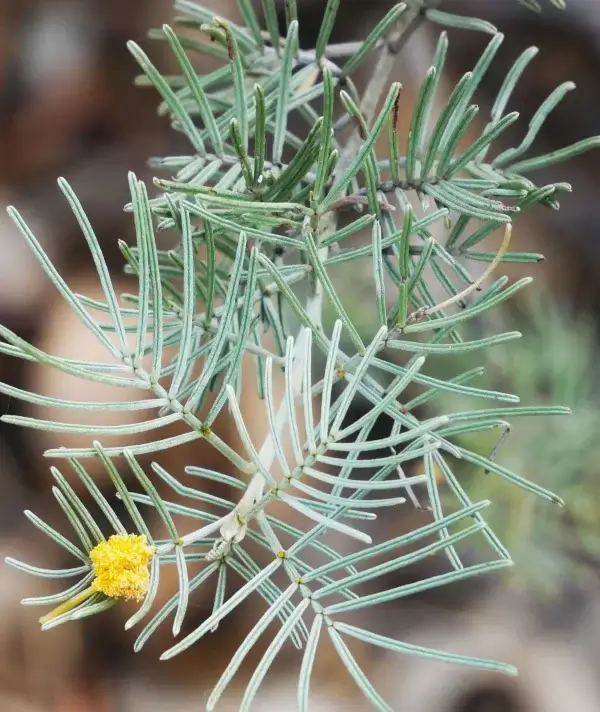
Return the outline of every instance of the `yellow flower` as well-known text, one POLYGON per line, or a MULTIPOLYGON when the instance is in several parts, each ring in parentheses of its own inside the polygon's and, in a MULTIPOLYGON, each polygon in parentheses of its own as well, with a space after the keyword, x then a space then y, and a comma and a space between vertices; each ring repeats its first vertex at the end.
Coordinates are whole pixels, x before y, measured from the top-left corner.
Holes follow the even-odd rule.
POLYGON ((44 625, 82 604, 96 593, 101 593, 109 598, 142 601, 149 587, 149 572, 148 565, 154 555, 155 549, 148 545, 146 537, 142 535, 118 534, 100 543, 88 553, 93 566, 95 576, 90 586, 73 596, 39 619, 40 623, 44 625))
POLYGON ((149 574, 148 565, 154 554, 154 548, 148 545, 146 537, 142 535, 124 534, 112 535, 107 541, 102 542, 92 549, 89 555, 94 568, 95 577, 91 586, 94 592, 100 592, 109 597, 140 601, 144 598, 149 586, 149 574))

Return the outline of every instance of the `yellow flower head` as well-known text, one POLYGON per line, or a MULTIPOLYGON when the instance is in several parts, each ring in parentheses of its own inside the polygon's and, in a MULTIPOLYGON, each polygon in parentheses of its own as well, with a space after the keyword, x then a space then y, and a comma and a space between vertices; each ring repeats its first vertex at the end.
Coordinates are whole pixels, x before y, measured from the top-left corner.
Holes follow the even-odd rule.
POLYGON ((148 545, 146 537, 142 535, 124 534, 114 535, 97 545, 89 554, 94 568, 95 577, 92 583, 92 591, 104 593, 107 597, 141 601, 144 597, 149 587, 149 572, 148 565, 154 554, 154 548, 148 545))

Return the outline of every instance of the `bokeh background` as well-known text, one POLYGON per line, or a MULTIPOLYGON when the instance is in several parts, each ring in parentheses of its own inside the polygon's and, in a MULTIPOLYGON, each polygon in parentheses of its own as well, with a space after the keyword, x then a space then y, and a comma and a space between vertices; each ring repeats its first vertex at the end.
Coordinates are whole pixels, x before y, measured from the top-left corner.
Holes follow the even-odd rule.
MULTIPOLYGON (((374 626, 396 633, 407 641, 514 662, 522 670, 518 680, 506 680, 414 659, 382 656, 369 660, 373 677, 397 712, 598 712, 600 704, 600 590, 599 582, 600 520, 598 476, 600 469, 600 420, 597 315, 600 308, 600 153, 590 153, 537 177, 542 181, 567 180, 574 186, 558 213, 540 208, 518 220, 514 238, 520 249, 544 253, 544 264, 503 268, 512 278, 532 270, 538 280, 530 292, 496 318, 526 332, 525 339, 506 350, 494 349, 486 363, 490 388, 515 389, 526 403, 557 402, 574 407, 574 417, 557 425, 523 420, 511 435, 503 463, 559 492, 569 503, 564 513, 551 510, 469 471, 473 496, 497 500, 496 527, 512 547, 519 566, 514 576, 444 588, 372 613, 374 626)), ((0 202, 17 206, 52 259, 76 290, 92 296, 98 290, 89 255, 72 216, 56 185, 57 176, 66 176, 83 203, 124 292, 128 289, 116 240, 131 238, 131 221, 121 208, 127 201, 127 170, 149 179, 148 156, 184 153, 187 147, 155 113, 156 97, 152 90, 132 87, 137 69, 124 44, 131 38, 141 43, 165 73, 173 65, 162 44, 146 41, 147 31, 170 20, 171 0, 0 0, 0 202)), ((35 611, 19 606, 20 598, 53 589, 3 565, 0 569, 0 712, 186 712, 201 709, 211 680, 222 668, 253 615, 250 609, 235 617, 215 636, 171 664, 156 661, 169 633, 159 634, 147 651, 134 656, 131 636, 122 630, 122 610, 41 634, 35 611)), ((477 101, 488 110, 511 62, 529 45, 540 46, 540 54, 525 74, 512 103, 526 121, 557 84, 572 79, 578 86, 547 120, 536 145, 542 153, 600 132, 600 4, 595 0, 569 0, 566 12, 547 6, 539 17, 512 0, 448 0, 444 7, 487 18, 507 34, 504 44, 484 81, 477 101)), ((49 353, 89 358, 97 348, 60 301, 9 220, 0 213, 0 321, 49 353)), ((43 450, 55 442, 42 434, 2 425, 0 429, 0 552, 53 566, 62 563, 59 553, 27 524, 21 510, 32 509, 60 527, 43 450)), ((0 381, 50 395, 96 400, 91 387, 6 356, 0 356, 0 381)), ((314 710, 323 712, 341 705, 357 711, 368 709, 338 666, 326 658, 321 662, 324 683, 316 688, 314 710)), ((434 27, 415 35, 393 76, 404 84, 407 108, 432 55, 437 33, 434 27)), ((335 35, 338 41, 361 37, 389 6, 385 0, 343 0, 335 35)), ((472 66, 485 46, 485 36, 451 31, 446 87, 472 66)), ((258 710, 294 709, 294 696, 285 663, 277 675, 269 677, 258 710)), ((302 43, 309 46, 319 28, 323 0, 299 0, 302 43)), ((184 448, 163 458, 171 473, 212 454, 184 448)), ((393 586, 442 569, 446 563, 433 559, 425 567, 395 574, 393 586)), ((379 526, 408 528, 422 523, 426 513, 413 512, 401 523, 384 520, 379 526)), ((2 396, 0 412, 27 413, 24 405, 2 396)), ((235 14, 231 0, 211 4, 221 15, 235 14)), ((369 329, 369 311, 356 306, 355 316, 369 329)), ((204 601, 193 606, 190 625, 203 616, 204 601)), ((494 444, 483 440, 471 444, 487 453, 494 444)))

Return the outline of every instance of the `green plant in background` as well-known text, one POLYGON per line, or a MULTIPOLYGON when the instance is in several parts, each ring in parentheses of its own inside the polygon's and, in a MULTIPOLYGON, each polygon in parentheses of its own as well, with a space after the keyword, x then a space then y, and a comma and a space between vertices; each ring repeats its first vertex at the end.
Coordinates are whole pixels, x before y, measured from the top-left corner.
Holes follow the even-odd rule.
MULTIPOLYGON (((532 417, 523 419, 513 432, 510 426, 510 417, 499 431, 467 433, 460 436, 456 444, 482 454, 497 451, 510 432, 510 447, 502 448, 502 461, 508 467, 517 466, 562 494, 568 505, 557 516, 549 517, 538 511, 539 499, 529 496, 515 496, 515 490, 493 477, 481 477, 481 471, 463 462, 456 462, 456 470, 476 500, 484 491, 494 504, 489 512, 488 521, 510 551, 516 565, 513 576, 515 584, 528 587, 544 598, 554 595, 565 580, 587 584, 600 554, 597 527, 598 518, 595 493, 597 478, 599 416, 598 411, 598 382, 592 377, 596 356, 597 330, 585 316, 568 314, 555 303, 551 294, 537 288, 527 292, 520 310, 499 310, 503 323, 524 330, 524 337, 515 344, 498 346, 486 353, 486 373, 491 382, 499 387, 515 389, 527 402, 559 402, 569 405, 573 411, 571 418, 548 421, 532 417)), ((436 375, 443 378, 453 371, 474 366, 473 359, 468 354, 457 357, 454 364, 440 362, 436 375)), ((477 406, 473 398, 457 396, 452 399, 452 408, 467 410, 477 406)))
POLYGON ((539 256, 508 251, 514 215, 533 205, 558 208, 557 195, 570 189, 565 183, 537 186, 529 177, 534 171, 600 145, 592 138, 549 155, 526 157, 546 116, 572 86, 559 87, 532 118, 521 145, 488 159, 495 140, 519 118, 507 109, 513 90, 535 51, 525 51, 509 72, 483 132, 465 149, 459 147, 479 111, 471 101, 504 38, 488 22, 444 13, 433 3, 412 2, 394 6, 363 42, 333 45, 329 40, 340 1, 328 1, 315 49, 300 48, 296 2, 286 2, 285 34, 280 35, 275 0, 263 0, 265 32, 250 0, 238 0, 246 28, 218 18, 192 1, 177 0, 175 30, 165 26, 159 34, 170 46, 182 73, 163 77, 137 44, 128 47, 163 101, 159 109, 190 142, 190 155, 152 159, 154 168, 170 176, 155 179, 159 192, 151 198, 144 183, 130 174, 131 204, 138 242, 121 246, 129 271, 139 278, 139 294, 120 302, 86 212, 65 180, 58 181, 93 255, 106 300, 101 303, 71 292, 15 209, 8 212, 58 290, 108 352, 105 364, 71 360, 45 354, 3 326, 1 352, 109 385, 138 387, 141 400, 125 404, 58 401, 2 384, 2 391, 25 401, 74 410, 142 410, 156 415, 134 425, 85 427, 18 416, 3 416, 8 423, 58 432, 89 432, 96 440, 90 449, 59 448, 46 453, 72 467, 105 518, 98 523, 56 466, 54 495, 74 529, 75 544, 29 511, 27 517, 79 561, 72 569, 50 570, 8 559, 27 573, 77 581, 57 595, 23 601, 55 608, 41 618, 43 630, 103 611, 122 598, 141 600, 140 608, 125 624, 129 629, 151 615, 133 645, 138 651, 162 622, 173 614, 174 645, 161 656, 168 660, 200 640, 250 595, 260 596, 268 606, 216 684, 206 707, 212 710, 245 657, 271 623, 280 622, 248 684, 239 709, 249 709, 271 663, 289 639, 303 651, 298 684, 298 708, 306 711, 316 652, 322 639, 328 637, 364 695, 377 709, 391 709, 370 683, 346 644, 353 639, 390 650, 510 673, 510 665, 416 647, 347 623, 344 616, 423 590, 512 566, 511 555, 486 520, 488 500, 472 503, 453 467, 464 461, 546 501, 562 503, 550 490, 511 471, 464 441, 465 436, 505 428, 505 419, 520 415, 565 416, 569 409, 552 405, 518 406, 519 396, 473 385, 482 368, 443 377, 433 376, 427 360, 479 350, 519 337, 515 331, 467 339, 461 330, 501 305, 530 282, 491 277, 502 260, 536 261, 539 256), (423 21, 492 35, 477 65, 459 81, 436 116, 434 108, 449 42, 444 31, 418 94, 405 146, 399 141, 400 84, 388 82, 396 58, 423 21), (188 487, 156 463, 147 473, 138 458, 194 440, 206 440, 231 462, 230 472, 217 472, 192 464, 185 471, 200 478, 199 489, 188 487), (388 507, 406 512, 417 486, 426 490, 434 522, 408 534, 374 543, 360 525, 388 507), (375 288, 374 327, 367 339, 349 315, 349 303, 329 276, 335 268, 341 273, 366 260, 375 288), (363 594, 359 585, 441 550, 447 554, 450 572, 410 585, 363 594), (269 434, 264 443, 252 443, 240 406, 241 388, 258 389, 269 434), (214 588, 214 611, 198 628, 180 637, 188 606, 199 586, 214 588), (100 459, 131 519, 124 522, 85 469, 88 458, 100 459), (227 408, 245 449, 238 453, 214 432, 215 418, 227 408), (163 569, 175 565, 180 589, 163 607, 153 611, 163 569), (469 566, 461 560, 460 543, 481 536, 489 549, 488 562, 469 566), (223 67, 199 77, 187 53, 211 54, 223 60, 223 67), (138 505, 155 507, 169 538, 154 539, 138 505), (150 441, 125 447, 102 446, 104 435, 134 435, 151 432, 150 441), (303 515, 308 526, 301 531, 273 514, 274 502, 303 515), (367 58, 375 58, 375 68, 364 92, 358 92, 352 77, 367 58), (353 554, 342 554, 323 537, 329 531, 357 541, 353 554), (390 437, 374 440, 370 433, 382 413, 394 421, 390 437), (240 494, 234 501, 208 494, 203 484, 217 481, 240 494), (497 252, 476 251, 477 245, 498 229, 505 235, 497 252), (114 459, 123 458, 143 492, 129 491, 114 459), (163 500, 156 488, 157 481, 190 500, 187 506, 163 500), (346 417, 357 397, 369 402, 368 413, 353 422, 346 417), (176 421, 187 425, 185 434, 162 439, 159 429, 176 421), (478 408, 448 410, 456 395, 478 399, 478 408), (156 236, 163 230, 178 237, 176 248, 160 249, 156 236), (242 361, 248 356, 256 366, 254 382, 242 381, 242 361), (276 401, 272 381, 280 373, 284 381, 284 399, 276 401), (324 358, 323 376, 313 378, 312 363, 316 354, 324 358), (422 462, 423 473, 406 477, 402 465, 422 462), (190 528, 179 532, 172 514, 189 516, 190 528), (266 566, 253 557, 257 546, 271 558, 266 566), (378 156, 374 147, 387 137, 387 157, 378 156), (334 314, 332 329, 323 327, 325 308, 334 314), (417 417, 423 404, 436 409, 432 417, 417 417), (455 497, 452 507, 441 496, 447 484, 455 497), (368 243, 357 246, 349 238, 367 232, 368 243), (383 355, 392 351, 407 357, 394 362, 383 355), (90 307, 104 312, 102 321, 90 316, 90 307), (321 556, 322 564, 309 563, 308 552, 321 556), (190 578, 189 564, 202 565, 199 573, 190 578), (336 99, 342 102, 342 116, 333 113, 336 99), (274 581, 276 572, 288 579, 285 586, 274 581), (470 269, 487 261, 483 274, 470 269))

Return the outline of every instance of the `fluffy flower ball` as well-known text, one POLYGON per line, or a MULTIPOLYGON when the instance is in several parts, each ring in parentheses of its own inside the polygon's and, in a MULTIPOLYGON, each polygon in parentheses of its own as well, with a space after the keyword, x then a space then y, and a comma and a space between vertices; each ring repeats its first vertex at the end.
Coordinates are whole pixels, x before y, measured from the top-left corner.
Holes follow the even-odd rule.
POLYGON ((107 541, 102 542, 92 549, 89 555, 94 568, 95 577, 92 583, 92 589, 112 598, 140 601, 144 598, 149 586, 149 572, 148 565, 154 554, 154 548, 148 545, 146 537, 142 535, 124 534, 112 535, 107 541))

